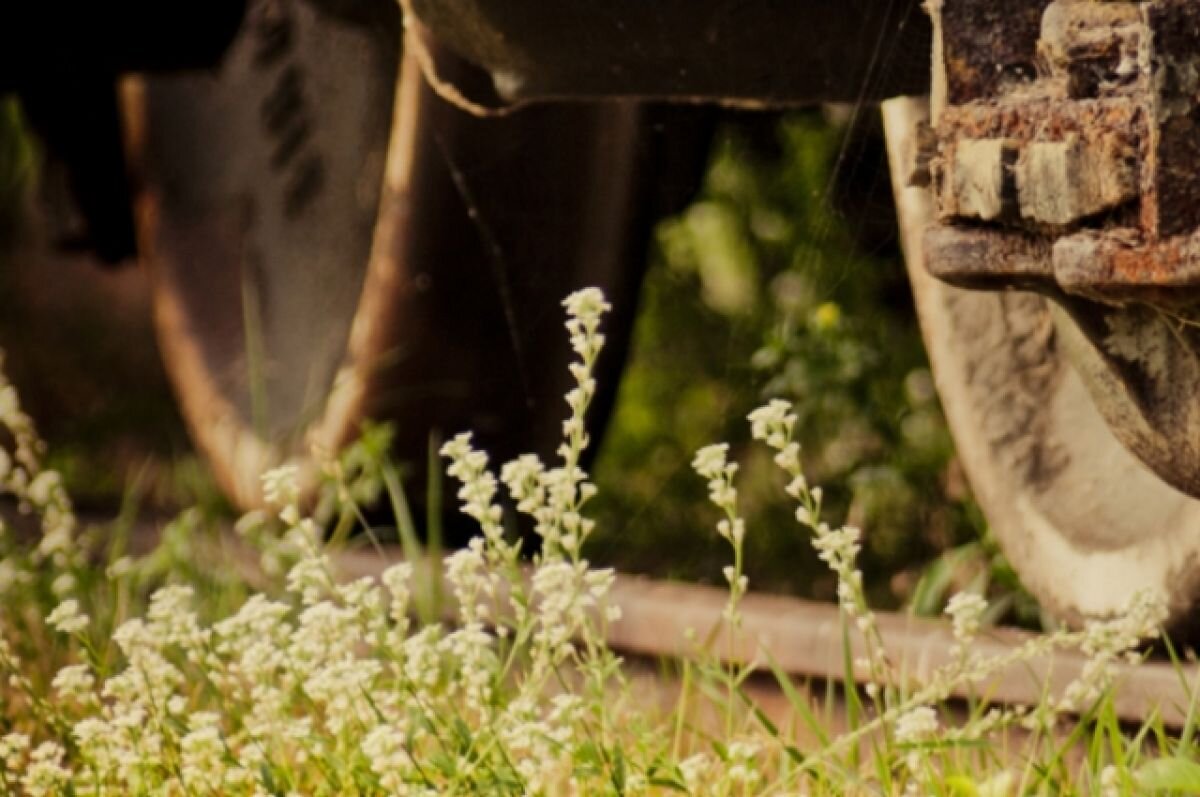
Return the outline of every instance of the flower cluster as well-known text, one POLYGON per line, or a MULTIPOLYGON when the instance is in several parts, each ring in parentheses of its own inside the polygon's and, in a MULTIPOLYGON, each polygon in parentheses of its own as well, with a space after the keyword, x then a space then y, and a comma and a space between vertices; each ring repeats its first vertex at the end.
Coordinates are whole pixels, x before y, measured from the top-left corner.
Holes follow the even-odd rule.
POLYGON ((1089 657, 1079 677, 1068 686, 1059 702, 1058 711, 1076 711, 1086 709, 1097 701, 1113 684, 1119 662, 1123 659, 1135 664, 1138 659, 1137 648, 1143 640, 1156 637, 1167 615, 1167 605, 1164 597, 1154 591, 1142 590, 1135 595, 1126 611, 1114 619, 1088 621, 1082 634, 1080 650, 1089 657))
MULTIPOLYGON (((902 688, 890 662, 876 620, 867 603, 862 576, 856 564, 861 548, 861 531, 849 526, 833 529, 821 519, 821 489, 809 485, 802 471, 799 446, 792 438, 797 419, 788 402, 776 399, 748 414, 752 436, 772 449, 775 464, 787 475, 786 493, 798 502, 796 519, 812 532, 812 545, 837 577, 837 596, 843 611, 864 635, 867 646, 866 666, 870 673, 867 691, 879 710, 875 718, 836 740, 817 756, 821 759, 851 747, 875 731, 889 732, 910 775, 905 792, 920 793, 929 740, 973 740, 1016 723, 1035 730, 1047 727, 1059 712, 1086 709, 1113 687, 1117 661, 1134 659, 1137 646, 1154 636, 1167 614, 1161 596, 1140 593, 1124 614, 1113 620, 1092 622, 1081 632, 1065 630, 1034 638, 1004 656, 988 659, 970 652, 988 606, 983 596, 970 593, 954 594, 946 607, 955 641, 952 662, 936 670, 924 684, 913 690, 902 688), (981 682, 1002 669, 1045 656, 1055 649, 1076 647, 1089 657, 1080 678, 1069 686, 1057 703, 1049 700, 1030 710, 1010 709, 988 711, 960 728, 941 728, 935 706, 949 697, 956 685, 981 682)), ((699 450, 692 465, 709 483, 710 499, 728 513, 719 530, 723 537, 742 536, 743 528, 735 523, 737 490, 733 482, 738 463, 728 462, 728 446, 715 445, 699 450)), ((979 785, 979 793, 1008 792, 1011 774, 1003 772, 979 785)))
POLYGON ((972 659, 971 644, 979 632, 982 620, 988 606, 987 600, 977 593, 963 592, 952 596, 945 609, 945 614, 951 619, 952 631, 955 641, 951 653, 960 660, 961 666, 965 669, 970 668, 972 659))
POLYGON ((24 558, 5 551, 13 541, 4 521, 0 517, 0 599, 8 589, 29 583, 32 576, 23 560, 35 568, 48 563, 59 576, 53 585, 55 593, 63 597, 72 591, 75 580, 70 570, 84 565, 84 552, 77 539, 75 517, 70 499, 57 472, 43 467, 41 457, 45 446, 38 436, 31 418, 23 411, 15 388, 5 377, 3 369, 3 352, 0 352, 0 497, 8 496, 15 499, 22 513, 32 514, 40 519, 41 536, 31 555, 24 558), (2 443, 7 439, 12 445, 8 448, 2 443))
MULTIPOLYGON (((117 662, 92 654, 103 642, 79 598, 66 597, 45 617, 47 627, 74 639, 87 656, 58 670, 52 685, 53 704, 36 697, 33 683, 20 674, 21 660, 6 646, 0 649, 0 666, 10 683, 28 693, 46 727, 62 729, 52 740, 16 733, 0 738, 0 793, 112 795, 210 793, 241 795, 343 793, 431 794, 480 792, 557 793, 568 783, 611 782, 611 767, 586 766, 593 733, 614 734, 615 718, 562 691, 562 678, 579 677, 596 696, 608 690, 616 671, 600 627, 619 618, 619 607, 608 603, 614 573, 591 568, 579 553, 594 524, 582 511, 596 490, 578 464, 589 442, 584 417, 597 388, 591 373, 605 341, 598 327, 608 306, 599 292, 588 288, 567 298, 568 328, 576 355, 558 467, 546 468, 531 454, 504 466, 502 480, 521 512, 532 517, 545 544, 531 573, 522 572, 518 545, 506 539, 498 486, 485 454, 472 448, 470 435, 455 436, 443 449, 465 513, 479 523, 482 534, 442 563, 456 604, 456 625, 414 625, 410 612, 414 590, 412 562, 390 566, 379 578, 341 583, 317 523, 300 510, 299 468, 289 464, 263 475, 263 490, 284 529, 281 542, 265 543, 264 562, 287 563, 279 598, 254 593, 233 613, 208 625, 200 619, 192 587, 170 583, 151 594, 143 616, 124 619, 112 633, 117 662)), ((7 386, 0 386, 0 419, 17 442, 15 457, 4 454, 1 486, 63 530, 65 498, 56 476, 39 470, 32 428, 7 386)), ((128 563, 110 568, 112 579, 126 579, 137 567, 128 563)), ((243 530, 259 529, 267 520, 262 516, 242 523, 243 530)), ((243 535, 252 545, 263 538, 248 532, 243 535)))
POLYGON ((944 612, 952 619, 952 632, 957 642, 961 645, 965 646, 971 643, 980 630, 981 619, 987 608, 987 600, 977 593, 956 593, 949 601, 944 612))
POLYGON ((717 524, 718 534, 730 544, 733 552, 733 563, 722 570, 729 588, 729 597, 724 616, 734 629, 740 626, 742 621, 738 606, 748 590, 748 579, 743 573, 743 557, 745 530, 745 521, 739 514, 737 504, 738 496, 734 481, 738 468, 738 463, 728 461, 728 444, 713 444, 700 449, 693 458, 692 467, 702 477, 708 480, 709 498, 725 515, 717 524))
POLYGON ((896 721, 894 730, 896 741, 901 744, 913 744, 928 740, 935 736, 939 728, 939 724, 936 711, 931 706, 917 706, 900 715, 896 721))
POLYGON ((872 642, 882 649, 875 627, 875 619, 867 604, 861 571, 857 567, 857 557, 861 549, 861 530, 851 526, 834 529, 820 519, 823 493, 819 487, 810 487, 803 473, 800 458, 800 445, 792 439, 797 418, 790 403, 781 399, 774 399, 766 405, 751 412, 748 417, 754 439, 761 441, 774 451, 774 462, 789 478, 785 491, 799 503, 796 513, 796 519, 813 533, 812 543, 821 558, 837 576, 839 602, 847 615, 855 620, 860 630, 872 638, 872 642))
MULTIPOLYGON (((586 745, 591 717, 580 701, 551 687, 577 652, 574 645, 612 584, 613 574, 555 556, 531 574, 532 611, 511 625, 490 611, 495 582, 487 569, 485 536, 447 558, 445 570, 461 608, 458 625, 411 628, 412 567, 408 563, 391 566, 379 578, 339 583, 309 519, 299 518, 286 537, 301 552, 287 575, 282 601, 253 594, 235 613, 208 626, 198 618, 190 586, 166 585, 152 595, 144 617, 127 619, 112 633, 123 663, 113 671, 86 661, 61 668, 53 680, 55 703, 46 705, 48 726, 65 728, 70 747, 11 734, 0 741, 0 780, 32 795, 81 794, 103 795, 212 793, 242 795, 342 793, 382 794, 503 793, 554 793, 569 780, 607 777, 604 772, 574 773, 579 746, 586 745), (535 659, 516 683, 506 675, 513 659, 535 659), (494 629, 502 627, 522 646, 504 647, 494 629), (325 792, 331 779, 344 785, 325 792)), ((75 599, 66 599, 47 618, 48 625, 94 648, 90 622, 75 599)), ((287 472, 274 472, 272 492, 290 502, 294 495, 287 472)), ((15 672, 20 662, 5 654, 0 667, 15 672)), ((294 520, 286 505, 280 514, 294 520)))
MULTIPOLYGON (((0 488, 42 519, 44 536, 16 566, 14 541, 0 535, 0 591, 14 583, 6 564, 54 599, 34 613, 29 602, 0 602, 0 721, 0 797, 11 795, 275 795, 600 794, 726 794, 945 793, 948 757, 934 756, 1020 722, 1040 733, 1059 713, 1093 704, 1112 688, 1119 663, 1132 660, 1140 642, 1156 633, 1166 611, 1158 595, 1141 594, 1124 616, 1035 638, 999 658, 968 655, 988 608, 982 595, 957 594, 946 607, 960 655, 920 684, 899 678, 890 665, 856 565, 862 537, 855 527, 832 528, 821 520, 821 492, 803 477, 791 405, 778 399, 750 414, 752 434, 770 448, 815 548, 837 577, 839 605, 866 641, 873 703, 849 730, 805 751, 753 705, 744 688, 755 664, 707 660, 686 663, 683 696, 675 715, 662 718, 635 700, 604 634, 621 613, 612 600, 614 572, 591 567, 580 552, 593 526, 583 509, 596 490, 579 464, 589 442, 584 419, 595 392, 592 370, 605 342, 598 328, 608 306, 599 292, 588 288, 566 299, 575 379, 555 468, 528 454, 502 465, 498 479, 468 434, 455 437, 443 447, 464 513, 480 524, 480 535, 438 564, 454 596, 454 623, 413 620, 422 587, 414 579, 414 562, 392 564, 377 578, 342 579, 316 521, 300 509, 299 468, 285 466, 264 475, 263 490, 278 512, 244 521, 241 528, 282 527, 281 540, 244 534, 280 572, 267 591, 240 596, 232 611, 203 606, 206 596, 174 570, 163 567, 140 612, 101 606, 71 579, 83 573, 78 548, 46 537, 73 534, 74 522, 58 477, 40 468, 33 429, 0 376, 0 426, 15 443, 12 454, 0 447, 0 488), (944 727, 938 708, 955 687, 1070 646, 1090 657, 1082 677, 1060 697, 1027 709, 982 707, 960 728, 944 727), (689 682, 707 699, 725 685, 724 736, 690 731, 689 682), (530 518, 544 545, 527 566, 507 534, 502 484, 518 514, 530 518), (43 677, 35 677, 21 643, 40 635, 72 658, 43 677), (875 739, 882 762, 861 767, 856 751, 875 739), (36 613, 40 626, 18 625, 36 613)), ((698 451, 693 462, 722 514, 716 529, 733 551, 725 616, 731 642, 742 629, 739 605, 748 588, 742 562, 745 534, 729 447, 720 443, 698 451)), ((103 588, 129 603, 156 558, 115 557, 103 588)), ((950 785, 950 791, 998 797, 1027 790, 1006 768, 950 785)), ((1116 794, 1132 779, 1125 760, 1101 767, 1087 782, 1093 793, 1116 794)))
POLYGON ((76 599, 67 599, 57 606, 46 618, 46 624, 52 628, 63 633, 72 634, 81 632, 87 628, 89 624, 88 617, 80 612, 79 604, 76 599))

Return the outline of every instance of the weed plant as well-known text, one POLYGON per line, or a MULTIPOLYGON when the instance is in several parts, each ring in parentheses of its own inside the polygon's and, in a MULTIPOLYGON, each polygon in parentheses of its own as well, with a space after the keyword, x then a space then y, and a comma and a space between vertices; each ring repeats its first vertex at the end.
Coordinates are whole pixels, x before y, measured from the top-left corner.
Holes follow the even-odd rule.
MULTIPOLYGON (((796 520, 836 580, 844 637, 862 637, 866 661, 846 663, 850 684, 857 664, 869 675, 847 688, 843 726, 770 661, 734 661, 717 654, 744 632, 740 605, 749 588, 743 558, 749 531, 739 508, 738 468, 724 443, 703 447, 692 461, 720 514, 715 531, 731 552, 725 618, 682 662, 678 702, 664 711, 637 699, 617 654, 606 642, 608 627, 622 621, 609 596, 615 573, 590 566, 581 551, 595 528, 586 507, 597 491, 579 463, 590 442, 584 420, 596 388, 591 369, 604 342, 599 326, 608 304, 591 288, 565 300, 575 363, 558 462, 550 466, 527 454, 498 468, 462 433, 441 448, 463 510, 479 524, 480 535, 423 574, 416 560, 391 564, 379 578, 340 578, 336 556, 343 524, 325 542, 325 529, 304 511, 294 465, 264 475, 265 491, 277 512, 243 519, 238 545, 255 553, 260 567, 243 573, 231 547, 205 554, 198 516, 184 513, 147 555, 130 553, 129 524, 81 531, 58 475, 42 466, 42 448, 13 388, 0 378, 0 489, 22 511, 0 528, 0 795, 398 795, 473 794, 916 795, 1117 794, 1196 791, 1200 785, 1191 714, 1182 734, 1170 735, 1154 714, 1136 730, 1121 726, 1113 707, 1115 663, 1132 658, 1162 622, 1162 597, 1141 594, 1125 616, 1035 638, 1000 658, 984 658, 973 647, 987 603, 976 593, 954 596, 948 610, 957 643, 954 661, 920 683, 909 678, 887 656, 858 565, 862 535, 853 527, 832 528, 822 520, 822 493, 803 474, 793 405, 777 399, 750 414, 750 431, 782 474, 796 520), (946 707, 952 690, 1020 662, 1066 647, 1083 651, 1090 662, 1077 682, 1029 707, 996 706, 981 694, 961 713, 946 707), (776 725, 748 697, 747 681, 755 671, 773 673, 792 706, 793 724, 776 725), (526 557, 506 525, 501 488, 516 511, 531 518, 542 547, 526 557), (440 579, 449 591, 446 607, 429 598, 440 579), (720 719, 713 728, 696 720, 702 707, 720 719)), ((359 517, 350 469, 333 464, 335 517, 359 517)))

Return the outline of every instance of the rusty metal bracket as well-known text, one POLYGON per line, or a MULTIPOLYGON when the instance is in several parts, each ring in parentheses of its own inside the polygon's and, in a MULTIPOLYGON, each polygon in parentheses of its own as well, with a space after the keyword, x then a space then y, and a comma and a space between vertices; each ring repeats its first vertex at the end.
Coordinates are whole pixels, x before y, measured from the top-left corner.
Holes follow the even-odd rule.
POLYGON ((934 275, 962 287, 1025 287, 1107 301, 1194 302, 1195 292, 1179 293, 1200 286, 1200 6, 1193 0, 1146 0, 1135 2, 1080 0, 946 0, 933 9, 945 67, 945 103, 935 125, 929 172, 934 189, 938 222, 926 235, 927 264, 934 275))
POLYGON ((1188 0, 932 0, 941 71, 935 75, 934 122, 924 153, 937 219, 924 236, 926 267, 935 277, 965 288, 1037 290, 1057 304, 1054 345, 1061 346, 1114 435, 1165 482, 1190 495, 1200 496, 1200 290, 1200 2, 1188 0))

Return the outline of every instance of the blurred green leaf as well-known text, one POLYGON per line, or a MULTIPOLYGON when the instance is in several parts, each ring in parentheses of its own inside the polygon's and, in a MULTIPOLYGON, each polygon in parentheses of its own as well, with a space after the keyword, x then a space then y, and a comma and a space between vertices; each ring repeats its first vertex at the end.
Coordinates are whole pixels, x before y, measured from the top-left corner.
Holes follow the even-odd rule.
POLYGON ((1151 791, 1163 791, 1175 793, 1200 794, 1200 764, 1193 760, 1181 758, 1164 758, 1147 762, 1136 771, 1135 778, 1140 789, 1151 791))

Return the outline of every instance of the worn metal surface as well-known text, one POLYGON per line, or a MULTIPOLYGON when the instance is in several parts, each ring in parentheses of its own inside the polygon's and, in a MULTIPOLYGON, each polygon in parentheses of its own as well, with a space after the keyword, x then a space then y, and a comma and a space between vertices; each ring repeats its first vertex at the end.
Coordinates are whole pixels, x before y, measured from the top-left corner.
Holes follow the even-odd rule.
POLYGON ((931 4, 931 9, 940 14, 943 52, 947 76, 947 96, 950 103, 957 105, 994 96, 1010 83, 1024 83, 1035 76, 1036 46, 1040 31, 1042 13, 1049 0, 946 0, 931 4))
POLYGON ((257 474, 281 454, 272 448, 294 446, 334 382, 362 290, 378 214, 397 69, 399 18, 394 11, 391 37, 367 23, 347 24, 315 4, 293 0, 252 0, 245 21, 217 71, 146 76, 124 83, 123 106, 130 158, 137 176, 139 244, 152 278, 159 345, 193 437, 211 461, 226 492, 244 505, 257 491, 257 474))
POLYGON ((492 107, 550 98, 647 97, 761 106, 880 98, 928 90, 930 25, 916 0, 808 0, 800 4, 771 0, 603 0, 410 0, 407 4, 427 34, 483 70, 474 80, 462 75, 445 82, 470 103, 492 107))

